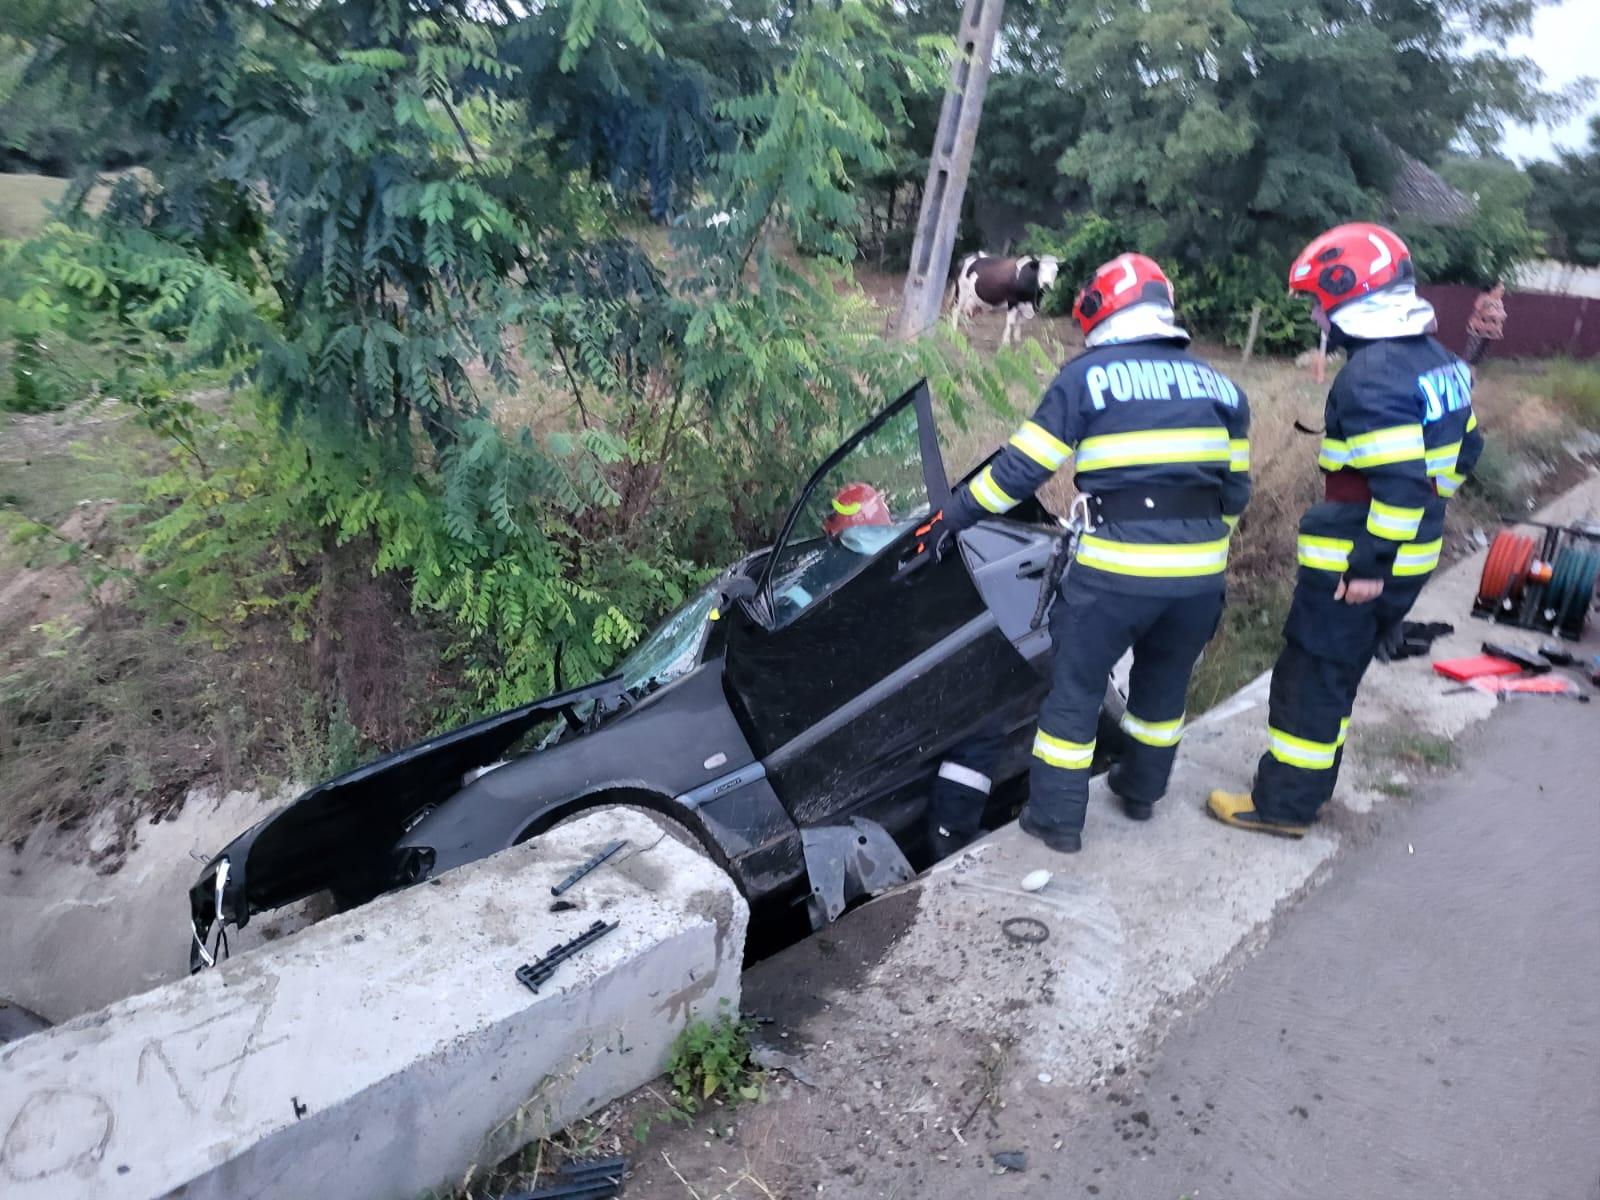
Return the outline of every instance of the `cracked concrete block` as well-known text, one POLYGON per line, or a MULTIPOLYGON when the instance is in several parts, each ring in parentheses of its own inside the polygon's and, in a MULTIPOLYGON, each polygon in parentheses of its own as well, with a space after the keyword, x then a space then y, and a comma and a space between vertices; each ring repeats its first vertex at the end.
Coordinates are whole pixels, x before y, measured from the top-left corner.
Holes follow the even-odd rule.
POLYGON ((334 918, 222 965, 0 1048, 0 1190, 10 1200, 329 1196, 410 1199, 457 1185, 474 1165, 486 1168, 531 1139, 589 1113, 660 1073, 670 1042, 689 1020, 737 1008, 748 907, 721 870, 635 811, 612 810, 565 824, 534 842, 334 918), (514 971, 590 926, 598 917, 620 925, 566 964, 535 994, 516 981, 514 971), (552 914, 550 888, 593 852, 621 836, 630 848, 565 894, 579 908, 552 914))

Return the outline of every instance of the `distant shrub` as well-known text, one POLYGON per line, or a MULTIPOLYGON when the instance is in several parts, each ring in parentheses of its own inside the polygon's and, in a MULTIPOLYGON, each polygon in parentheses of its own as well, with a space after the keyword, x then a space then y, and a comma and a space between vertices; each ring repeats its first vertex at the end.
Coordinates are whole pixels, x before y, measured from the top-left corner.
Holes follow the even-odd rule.
POLYGON ((1600 430, 1600 366, 1568 360, 1559 360, 1551 364, 1546 374, 1546 383, 1553 400, 1567 410, 1580 422, 1592 429, 1600 430))
POLYGON ((1129 231, 1119 223, 1095 213, 1088 213, 1076 218, 1065 230, 1054 230, 1037 225, 1029 226, 1023 245, 1028 253, 1054 256, 1060 261, 1060 274, 1057 284, 1048 295, 1043 308, 1046 315, 1065 315, 1071 311, 1076 294, 1096 267, 1117 255, 1137 248, 1129 231))
MULTIPOLYGON (((1262 312, 1255 347, 1265 353, 1291 353, 1314 344, 1318 336, 1304 301, 1291 296, 1277 267, 1259 258, 1239 254, 1226 261, 1191 265, 1157 256, 1174 284, 1178 316, 1192 332, 1242 347, 1247 339, 1252 310, 1259 304, 1262 312)), ((1054 255, 1060 260, 1060 280, 1043 305, 1047 315, 1064 315, 1070 313, 1076 293, 1097 266, 1122 253, 1144 249, 1132 227, 1095 212, 1074 218, 1064 231, 1032 225, 1024 244, 1030 253, 1054 255)))

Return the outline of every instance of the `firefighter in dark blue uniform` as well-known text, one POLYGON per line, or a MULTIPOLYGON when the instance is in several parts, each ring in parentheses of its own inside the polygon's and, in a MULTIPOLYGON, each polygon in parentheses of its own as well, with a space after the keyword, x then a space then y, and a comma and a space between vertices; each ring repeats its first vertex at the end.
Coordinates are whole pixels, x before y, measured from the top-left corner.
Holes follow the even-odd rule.
POLYGON ((1109 780, 1130 818, 1147 820, 1164 792, 1183 729, 1186 691, 1194 664, 1221 617, 1229 537, 1249 495, 1248 405, 1238 385, 1186 351, 1189 336, 1173 322, 1171 285, 1155 261, 1128 253, 1102 266, 1078 297, 1074 312, 1088 340, 1086 352, 1066 364, 1035 412, 996 457, 927 525, 925 545, 941 547, 950 535, 991 514, 1004 513, 1033 493, 1075 454, 1076 483, 1090 518, 1052 611, 1053 685, 1038 718, 1029 799, 1018 821, 1024 830, 1062 853, 1080 849, 1099 716, 1111 669, 1131 647, 1133 661, 1126 717, 1127 752, 1109 780))
POLYGON ((1290 268, 1290 288, 1313 296, 1315 318, 1329 333, 1330 344, 1349 354, 1327 397, 1319 465, 1325 473, 1325 501, 1308 510, 1300 526, 1297 585, 1271 683, 1268 742, 1250 794, 1212 792, 1208 806, 1215 817, 1236 827, 1299 838, 1333 792, 1358 685, 1377 648, 1405 617, 1440 558, 1446 504, 1476 463, 1483 444, 1471 406, 1471 369, 1429 335, 1435 323, 1432 308, 1417 296, 1410 254, 1398 235, 1380 225, 1356 224, 1334 228, 1311 243, 1290 268))

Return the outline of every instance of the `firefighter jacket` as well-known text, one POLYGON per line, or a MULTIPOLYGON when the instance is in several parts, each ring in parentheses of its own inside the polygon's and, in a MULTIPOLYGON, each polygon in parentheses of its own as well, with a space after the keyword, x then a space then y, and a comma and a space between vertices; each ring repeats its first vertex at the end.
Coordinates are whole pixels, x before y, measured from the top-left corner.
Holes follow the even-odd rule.
POLYGON ((1083 533, 1072 568, 1075 580, 1133 594, 1162 595, 1200 594, 1222 588, 1230 532, 1249 498, 1248 403, 1240 387, 1186 350, 1181 339, 1159 338, 1101 345, 1069 361, 1046 392, 1031 420, 1025 422, 1002 450, 957 493, 945 518, 957 531, 990 514, 1003 514, 1031 495, 1073 457, 1078 490, 1100 497, 1146 490, 1216 493, 1216 515, 1111 520, 1083 533))
POLYGON ((1359 579, 1414 578, 1427 576, 1439 562, 1446 502, 1475 466, 1483 444, 1471 403, 1472 381, 1469 367, 1429 335, 1367 341, 1348 340, 1349 359, 1333 382, 1326 404, 1319 467, 1328 474, 1329 502, 1313 507, 1302 522, 1299 555, 1301 568, 1359 579))

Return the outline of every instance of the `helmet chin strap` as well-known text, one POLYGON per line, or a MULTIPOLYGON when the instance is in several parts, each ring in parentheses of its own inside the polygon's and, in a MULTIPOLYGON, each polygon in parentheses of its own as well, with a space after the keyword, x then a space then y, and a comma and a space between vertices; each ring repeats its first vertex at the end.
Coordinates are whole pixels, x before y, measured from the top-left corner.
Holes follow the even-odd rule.
POLYGON ((1170 305, 1148 302, 1132 306, 1106 319, 1086 336, 1086 344, 1089 348, 1137 340, 1166 339, 1190 340, 1190 335, 1176 323, 1173 311, 1170 305))

